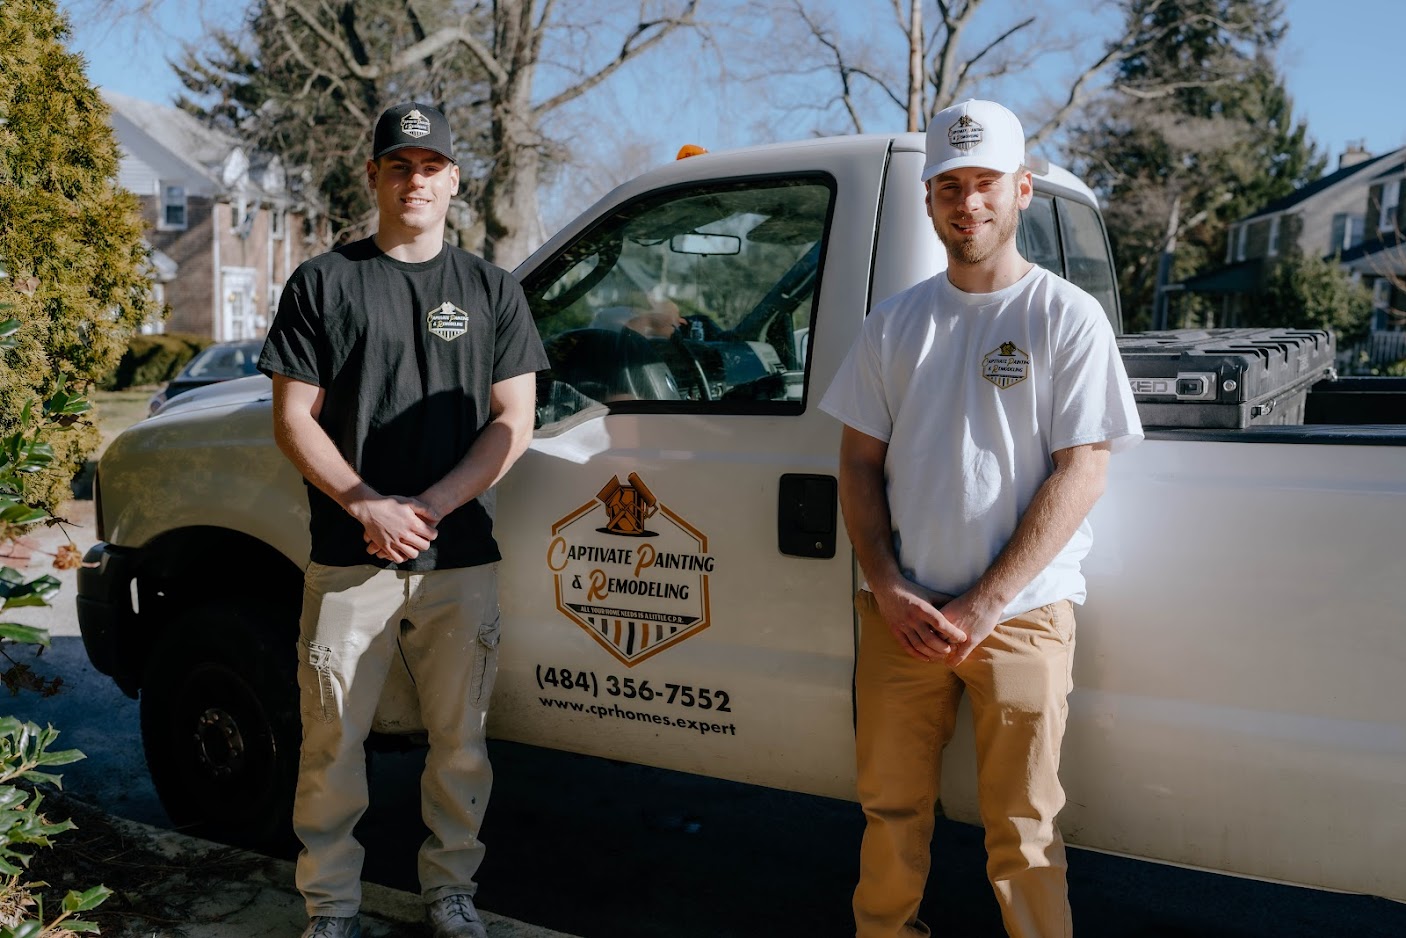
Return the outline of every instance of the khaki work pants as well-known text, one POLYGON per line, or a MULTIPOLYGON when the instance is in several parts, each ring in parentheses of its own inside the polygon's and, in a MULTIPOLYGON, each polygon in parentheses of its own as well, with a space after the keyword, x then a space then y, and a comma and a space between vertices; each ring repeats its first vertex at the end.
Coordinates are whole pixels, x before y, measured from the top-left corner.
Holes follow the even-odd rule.
POLYGON ((862 629, 856 674, 858 793, 867 821, 861 849, 860 880, 853 899, 858 938, 920 938, 934 933, 917 917, 928 876, 944 749, 952 737, 961 693, 971 694, 976 743, 980 813, 984 824, 988 876, 1000 905, 1006 931, 1013 938, 1070 938, 1073 926, 1067 898, 1065 849, 1054 819, 1066 801, 1058 777, 1060 748, 1066 722, 1074 644, 1073 604, 1063 600, 1001 623, 955 671, 942 662, 923 662, 909 656, 892 636, 871 593, 861 590, 855 599, 862 629))
POLYGON ((382 569, 374 566, 330 567, 312 563, 307 569, 298 650, 303 739, 293 825, 304 847, 297 861, 296 880, 310 915, 351 916, 360 908, 363 850, 352 831, 369 804, 364 744, 392 663, 405 667, 413 684, 429 745, 421 786, 422 816, 431 833, 419 850, 418 875, 427 902, 450 894, 475 892, 474 876, 485 852, 477 837, 493 780, 485 743, 485 720, 497 666, 498 625, 497 564, 418 573, 382 569))

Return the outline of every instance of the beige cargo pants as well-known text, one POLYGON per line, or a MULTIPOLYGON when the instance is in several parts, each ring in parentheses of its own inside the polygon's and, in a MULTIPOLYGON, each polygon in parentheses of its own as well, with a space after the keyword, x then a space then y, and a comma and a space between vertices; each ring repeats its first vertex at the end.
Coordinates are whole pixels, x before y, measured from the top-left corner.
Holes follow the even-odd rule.
POLYGON ((917 917, 927 883, 944 748, 953 736, 960 697, 964 691, 971 695, 977 754, 979 805, 985 832, 987 873, 1001 908, 1005 929, 1012 938, 1070 938, 1073 926, 1067 898, 1065 849, 1054 819, 1066 801, 1058 777, 1074 648, 1073 604, 1063 600, 1002 623, 955 671, 941 662, 923 662, 908 655, 892 636, 871 593, 861 590, 855 600, 862 629, 856 674, 858 793, 867 821, 861 849, 860 880, 853 899, 858 938, 916 938, 945 932, 931 929, 917 917))
POLYGON ((303 740, 293 821, 304 847, 297 861, 296 880, 310 915, 351 916, 360 908, 363 850, 352 831, 369 804, 364 747, 390 667, 399 659, 414 685, 429 747, 421 784, 422 816, 431 833, 420 849, 417 868, 426 902, 450 894, 475 892, 474 876, 485 852, 477 837, 493 777, 485 745, 485 718, 497 668, 498 636, 497 565, 414 573, 367 566, 337 567, 310 564, 306 573, 298 652, 303 740))

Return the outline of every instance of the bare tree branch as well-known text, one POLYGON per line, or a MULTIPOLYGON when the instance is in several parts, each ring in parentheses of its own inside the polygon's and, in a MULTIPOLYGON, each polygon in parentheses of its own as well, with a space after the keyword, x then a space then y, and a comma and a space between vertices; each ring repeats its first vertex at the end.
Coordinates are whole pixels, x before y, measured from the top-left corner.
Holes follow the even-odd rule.
POLYGON ((695 15, 699 0, 688 0, 687 6, 678 17, 667 17, 652 21, 642 21, 622 43, 621 48, 614 59, 576 85, 561 92, 533 108, 533 115, 539 117, 580 96, 609 78, 625 64, 680 28, 696 25, 695 15))
POLYGON ((954 93, 964 87, 971 71, 986 55, 1016 34, 1034 23, 1037 19, 1032 16, 1015 25, 990 42, 974 56, 969 59, 962 65, 957 80, 952 87, 954 93))

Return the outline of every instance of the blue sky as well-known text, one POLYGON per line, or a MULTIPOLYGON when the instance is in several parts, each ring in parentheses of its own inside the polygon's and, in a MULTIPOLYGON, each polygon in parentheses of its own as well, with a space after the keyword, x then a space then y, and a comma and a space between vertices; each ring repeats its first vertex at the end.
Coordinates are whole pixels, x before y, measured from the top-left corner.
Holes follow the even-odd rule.
MULTIPOLYGON (((1406 72, 1401 45, 1406 34, 1406 2, 1395 0, 1285 0, 1289 32, 1279 51, 1280 67, 1294 100, 1296 115, 1307 118, 1311 136, 1331 158, 1330 172, 1348 142, 1362 140, 1372 154, 1406 145, 1406 72)), ((202 15, 228 26, 243 4, 200 3, 196 0, 164 0, 157 24, 132 20, 74 21, 74 46, 88 58, 90 78, 98 84, 142 99, 169 102, 181 88, 164 60, 179 53, 179 40, 199 36, 202 15)), ((633 128, 632 134, 657 162, 670 158, 680 142, 692 141, 717 146, 770 141, 778 123, 746 123, 709 108, 707 101, 717 96, 693 94, 687 108, 649 103, 649 94, 661 84, 657 70, 646 67, 620 73, 609 107, 618 113, 611 124, 633 128), (659 122, 661 112, 676 115, 668 122, 659 122), (642 87, 621 86, 633 81, 642 87)), ((868 129, 891 130, 876 116, 868 129)), ((86 9, 70 0, 60 0, 62 8, 86 9)), ((785 136, 804 135, 806 129, 798 127, 785 136)), ((886 8, 884 0, 870 0, 886 8)))

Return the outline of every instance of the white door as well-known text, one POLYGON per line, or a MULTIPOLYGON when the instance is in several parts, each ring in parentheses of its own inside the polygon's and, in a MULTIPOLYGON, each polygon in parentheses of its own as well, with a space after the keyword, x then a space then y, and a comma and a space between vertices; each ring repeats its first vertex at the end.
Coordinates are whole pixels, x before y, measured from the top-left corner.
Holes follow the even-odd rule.
POLYGON ((883 153, 852 180, 830 171, 686 185, 628 200, 525 278, 525 286, 554 369, 539 380, 539 429, 531 448, 498 489, 497 535, 503 551, 503 651, 490 726, 497 737, 837 797, 853 797, 853 557, 839 518, 835 484, 840 425, 815 406, 863 319, 871 251, 842 247, 837 231, 873 231, 883 153), (818 320, 820 306, 845 325, 818 320))
POLYGON ((232 267, 222 267, 221 272, 221 288, 222 304, 220 330, 218 337, 223 342, 251 338, 258 336, 258 319, 255 297, 257 271, 252 268, 232 267))

